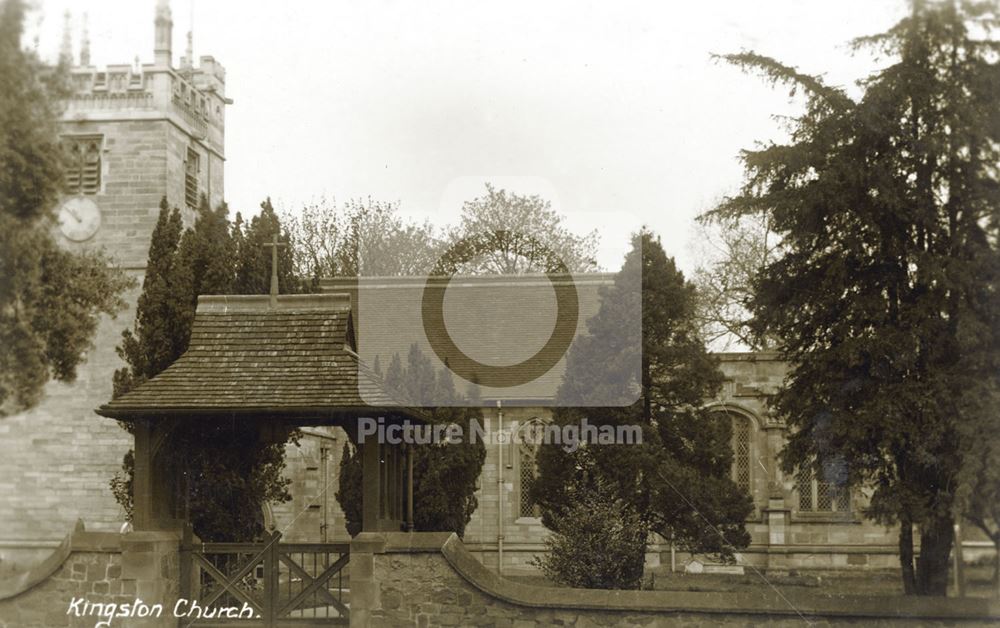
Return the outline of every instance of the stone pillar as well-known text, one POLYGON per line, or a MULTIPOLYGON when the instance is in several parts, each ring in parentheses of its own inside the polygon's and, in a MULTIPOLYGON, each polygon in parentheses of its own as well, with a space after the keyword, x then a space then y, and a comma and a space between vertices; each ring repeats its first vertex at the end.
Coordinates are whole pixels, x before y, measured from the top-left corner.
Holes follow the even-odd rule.
POLYGON ((788 523, 790 510, 784 505, 784 501, 780 496, 776 497, 772 496, 769 500, 768 506, 764 511, 765 516, 768 527, 768 545, 786 545, 786 530, 788 523))
POLYGON ((386 539, 382 534, 369 532, 361 532, 351 540, 349 568, 351 594, 350 615, 350 628, 366 628, 373 624, 372 613, 381 606, 379 585, 374 574, 375 555, 385 553, 386 539))
MULTIPOLYGON (((768 529, 768 550, 766 563, 767 567, 776 567, 775 558, 769 548, 773 546, 782 546, 787 544, 786 532, 790 523, 790 510, 786 504, 783 476, 777 459, 778 453, 784 445, 784 426, 769 415, 768 422, 765 426, 767 453, 768 485, 767 506, 763 511, 764 519, 768 529)), ((784 559, 778 561, 783 567, 784 559)))
POLYGON ((162 605, 162 611, 156 616, 128 619, 128 626, 138 628, 174 628, 179 624, 174 614, 174 607, 179 596, 180 572, 180 547, 181 535, 179 531, 135 531, 122 536, 122 581, 133 581, 136 598, 150 606, 157 604, 162 605))

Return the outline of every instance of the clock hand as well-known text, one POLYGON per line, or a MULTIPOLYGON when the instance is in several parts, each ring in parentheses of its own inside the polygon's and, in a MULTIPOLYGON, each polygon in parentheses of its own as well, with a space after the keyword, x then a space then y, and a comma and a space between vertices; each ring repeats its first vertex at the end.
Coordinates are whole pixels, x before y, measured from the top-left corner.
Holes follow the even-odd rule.
POLYGON ((71 207, 67 206, 65 209, 71 216, 77 220, 77 222, 82 222, 82 220, 77 212, 71 207))

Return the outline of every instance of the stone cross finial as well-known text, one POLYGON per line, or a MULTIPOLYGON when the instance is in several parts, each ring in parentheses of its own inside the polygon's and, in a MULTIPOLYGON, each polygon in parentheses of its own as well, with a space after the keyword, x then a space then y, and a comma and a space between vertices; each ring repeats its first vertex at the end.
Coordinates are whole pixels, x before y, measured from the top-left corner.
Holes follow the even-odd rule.
POLYGON ((276 231, 271 242, 265 242, 263 247, 271 248, 271 271, 270 294, 270 300, 271 306, 277 306, 277 297, 279 292, 278 269, 278 248, 287 246, 287 244, 279 242, 278 237, 278 232, 276 231))

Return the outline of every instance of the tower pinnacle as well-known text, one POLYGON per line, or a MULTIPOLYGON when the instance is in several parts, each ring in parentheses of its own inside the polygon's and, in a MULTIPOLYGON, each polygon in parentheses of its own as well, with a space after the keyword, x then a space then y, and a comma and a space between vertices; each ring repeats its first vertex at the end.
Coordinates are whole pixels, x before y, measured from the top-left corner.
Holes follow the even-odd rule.
POLYGON ((59 55, 59 61, 60 65, 71 66, 73 63, 71 27, 71 14, 68 9, 64 14, 64 26, 59 55))
POLYGON ((169 2, 169 0, 157 0, 156 11, 154 25, 154 57, 156 65, 170 67, 172 63, 172 28, 173 24, 169 2))
POLYGON ((182 62, 182 66, 187 70, 191 70, 194 64, 193 49, 193 29, 194 23, 193 4, 193 0, 192 0, 190 5, 189 22, 189 28, 186 35, 186 50, 182 62))
POLYGON ((79 61, 81 66, 89 66, 91 62, 90 51, 89 29, 88 26, 88 16, 85 12, 83 18, 83 23, 81 41, 81 45, 79 61))

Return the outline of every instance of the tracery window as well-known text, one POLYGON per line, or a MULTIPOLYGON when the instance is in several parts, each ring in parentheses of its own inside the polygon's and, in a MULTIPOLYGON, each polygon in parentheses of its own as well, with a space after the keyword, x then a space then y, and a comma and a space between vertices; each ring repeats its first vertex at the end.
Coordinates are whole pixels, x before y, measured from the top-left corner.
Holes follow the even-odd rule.
POLYGON ((80 194, 91 195, 96 194, 100 191, 101 183, 101 153, 103 142, 103 136, 65 136, 62 141, 63 146, 66 153, 66 165, 64 183, 66 194, 80 194))

